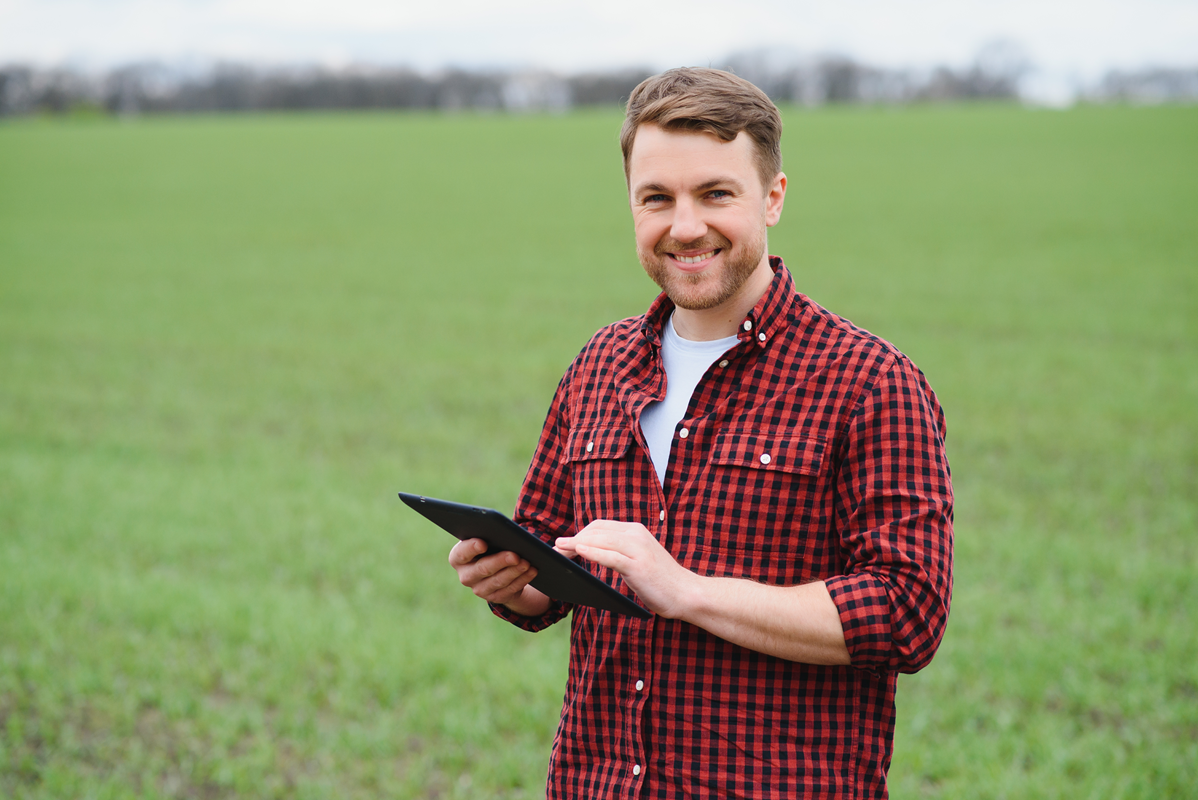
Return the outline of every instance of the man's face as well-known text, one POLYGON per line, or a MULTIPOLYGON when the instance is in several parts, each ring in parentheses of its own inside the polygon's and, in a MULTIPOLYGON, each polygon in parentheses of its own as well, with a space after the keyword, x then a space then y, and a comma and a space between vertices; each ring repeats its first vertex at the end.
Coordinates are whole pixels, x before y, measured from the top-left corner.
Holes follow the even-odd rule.
POLYGON ((647 273, 680 308, 691 310, 714 309, 733 301, 758 268, 769 270, 766 252, 766 228, 777 223, 781 213, 787 179, 780 172, 770 187, 763 188, 756 167, 752 140, 742 131, 731 143, 704 132, 672 132, 654 125, 642 125, 637 131, 629 160, 630 201, 639 257, 647 273))

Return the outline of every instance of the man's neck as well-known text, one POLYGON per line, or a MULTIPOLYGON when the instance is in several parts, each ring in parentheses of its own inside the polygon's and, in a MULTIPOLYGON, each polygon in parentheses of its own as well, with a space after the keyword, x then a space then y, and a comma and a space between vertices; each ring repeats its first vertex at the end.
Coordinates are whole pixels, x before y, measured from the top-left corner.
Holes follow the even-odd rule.
POLYGON ((744 319, 768 289, 774 276, 767 256, 735 295, 720 305, 709 309, 685 309, 677 306, 673 315, 674 328, 680 337, 692 341, 711 341, 737 335, 744 319))

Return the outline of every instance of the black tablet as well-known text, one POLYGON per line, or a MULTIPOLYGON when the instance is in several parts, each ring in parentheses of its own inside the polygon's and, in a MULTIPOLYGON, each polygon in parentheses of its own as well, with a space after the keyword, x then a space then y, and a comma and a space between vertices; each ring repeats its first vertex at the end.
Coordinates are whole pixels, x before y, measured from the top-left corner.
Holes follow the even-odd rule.
POLYGON ((531 563, 539 571, 531 585, 548 596, 566 602, 603 609, 648 620, 652 613, 601 580, 582 566, 558 552, 554 548, 501 513, 492 509, 462 504, 400 492, 399 496, 405 503, 436 524, 461 540, 480 538, 488 543, 488 553, 512 551, 531 563))

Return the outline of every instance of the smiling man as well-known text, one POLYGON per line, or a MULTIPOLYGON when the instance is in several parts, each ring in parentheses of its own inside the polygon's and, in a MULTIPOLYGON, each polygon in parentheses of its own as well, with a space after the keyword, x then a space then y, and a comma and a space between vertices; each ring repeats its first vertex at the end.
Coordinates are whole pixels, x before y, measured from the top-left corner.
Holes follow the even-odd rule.
POLYGON ((558 386, 516 510, 516 520, 648 607, 655 615, 644 621, 552 600, 529 585, 536 572, 511 552, 488 553, 479 539, 458 543, 448 557, 461 582, 492 604, 495 613, 531 632, 572 616, 570 671, 548 781, 548 798, 884 797, 894 729, 896 676, 928 664, 943 636, 952 589, 952 495, 940 407, 921 372, 895 348, 798 294, 782 259, 767 255, 767 229, 780 220, 787 188, 780 155, 781 118, 769 99, 749 83, 716 69, 679 69, 648 79, 631 94, 621 138, 639 261, 663 291, 643 316, 615 323, 594 335, 558 386))

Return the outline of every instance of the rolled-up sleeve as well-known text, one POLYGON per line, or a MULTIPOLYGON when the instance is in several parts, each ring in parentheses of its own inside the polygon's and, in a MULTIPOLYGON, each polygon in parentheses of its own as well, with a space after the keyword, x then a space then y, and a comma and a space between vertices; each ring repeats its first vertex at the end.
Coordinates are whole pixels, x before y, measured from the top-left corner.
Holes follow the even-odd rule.
POLYGON ((837 478, 837 526, 845 562, 844 574, 826 580, 827 588, 838 609, 852 666, 873 671, 915 672, 929 664, 942 639, 948 618, 952 586, 953 493, 944 444, 944 416, 923 374, 901 355, 881 374, 854 410, 837 478))

